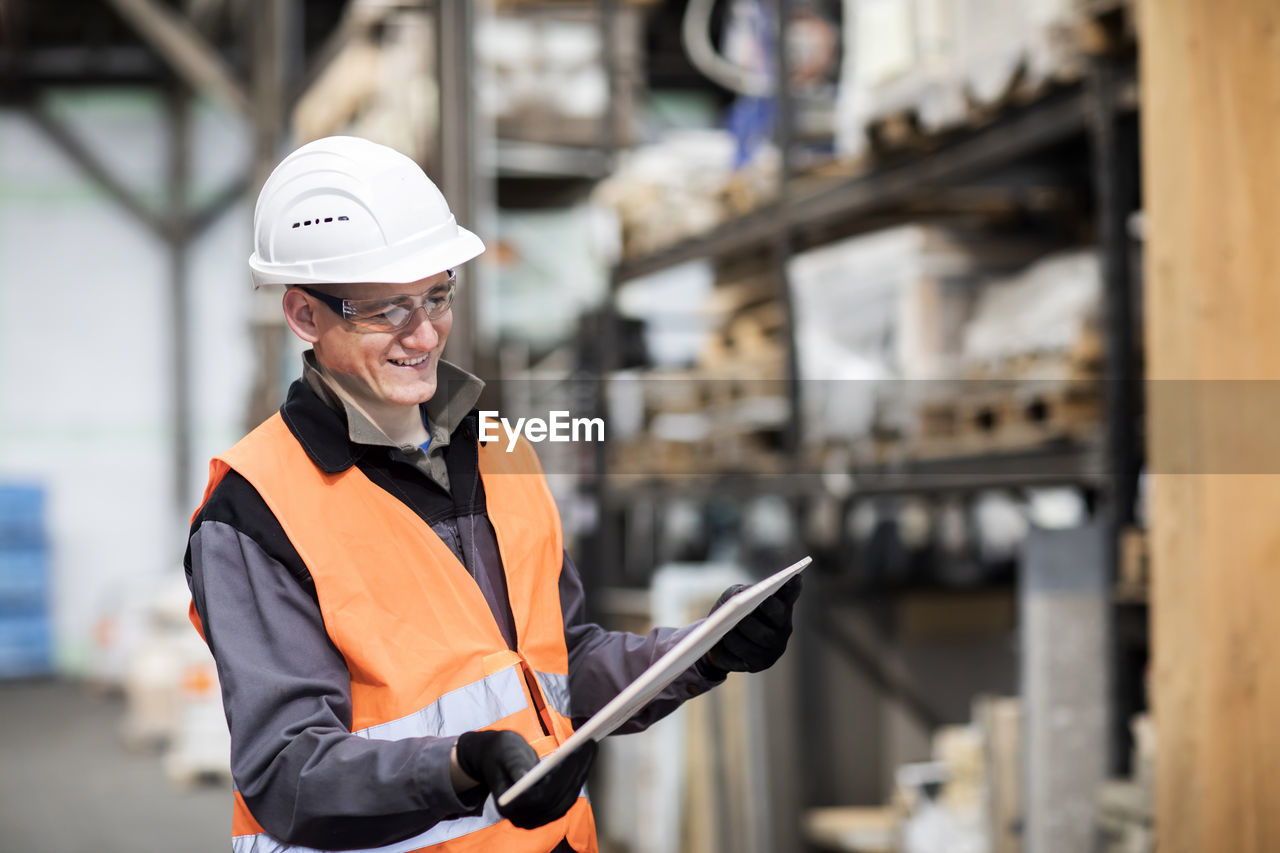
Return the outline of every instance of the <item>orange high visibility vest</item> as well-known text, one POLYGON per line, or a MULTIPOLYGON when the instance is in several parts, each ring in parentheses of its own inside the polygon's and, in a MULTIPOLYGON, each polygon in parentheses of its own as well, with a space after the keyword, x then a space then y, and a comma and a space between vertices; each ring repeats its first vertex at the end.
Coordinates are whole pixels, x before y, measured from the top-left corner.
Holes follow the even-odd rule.
MULTIPOLYGON (((488 511, 502 559, 517 636, 517 651, 509 648, 478 585, 446 545, 411 509, 368 479, 356 466, 330 475, 315 465, 277 413, 212 463, 205 501, 230 468, 252 483, 282 527, 313 577, 327 632, 346 660, 351 682, 354 735, 391 740, 422 736, 455 736, 474 729, 516 730, 543 756, 570 735, 568 663, 557 584, 563 557, 560 519, 533 449, 523 441, 510 453, 496 443, 480 447, 479 462, 488 511)), ((398 853, 423 850, 474 853, 482 851, 549 851, 565 838, 577 851, 597 851, 593 814, 584 793, 563 818, 534 830, 521 830, 497 814, 490 799, 483 815, 443 821, 410 840, 373 849, 398 853)), ((300 851, 266 835, 236 791, 233 818, 233 851, 300 851)))

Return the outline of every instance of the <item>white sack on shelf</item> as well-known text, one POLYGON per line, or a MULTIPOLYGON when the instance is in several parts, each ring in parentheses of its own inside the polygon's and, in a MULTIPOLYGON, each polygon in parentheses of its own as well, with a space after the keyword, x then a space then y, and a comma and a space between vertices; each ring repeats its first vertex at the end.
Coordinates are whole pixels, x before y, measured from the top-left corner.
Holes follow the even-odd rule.
POLYGON ((684 264, 628 282, 617 293, 617 306, 621 315, 645 321, 645 344, 651 364, 656 367, 680 367, 695 363, 704 340, 709 332, 709 321, 700 311, 714 287, 714 272, 709 261, 702 260, 684 264))
POLYGON ((965 332, 963 354, 966 361, 972 364, 986 363, 1030 352, 1069 350, 1089 324, 1097 323, 1101 294, 1100 267, 1094 249, 1081 249, 1054 254, 1032 265, 1018 275, 986 285, 978 297, 972 320, 965 332))
POLYGON ((872 426, 876 415, 877 385, 889 378, 883 363, 845 351, 821 335, 799 337, 796 344, 798 361, 823 379, 802 376, 800 395, 806 441, 814 442, 867 435, 872 426))
POLYGON ((903 384, 889 380, 923 378, 940 375, 949 359, 946 341, 959 337, 942 329, 948 322, 957 327, 964 315, 963 307, 947 307, 940 282, 956 282, 972 276, 973 258, 943 230, 921 226, 903 226, 838 242, 797 255, 787 265, 792 292, 806 441, 865 436, 877 416, 892 417, 888 402, 902 403, 903 384))
POLYGON ((494 117, 507 117, 522 111, 546 111, 567 117, 598 118, 607 112, 607 92, 598 25, 588 20, 567 20, 500 15, 484 17, 478 24, 475 42, 482 96, 480 101, 494 117))
POLYGON ((957 59, 966 90, 977 104, 988 105, 997 103, 1007 94, 1024 62, 1030 26, 1025 0, 957 0, 957 59))
POLYGON ((970 103, 982 107, 1000 107, 1016 86, 1037 86, 1052 79, 1076 79, 1082 71, 1072 0, 844 0, 844 46, 836 111, 836 149, 841 155, 856 159, 868 149, 867 125, 877 119, 898 114, 910 114, 924 131, 935 132, 962 125, 969 117, 970 103))
POLYGON ((966 106, 956 69, 956 0, 844 0, 844 47, 836 112, 837 150, 846 157, 858 157, 866 151, 867 139, 865 129, 870 120, 897 113, 913 112, 926 130, 941 130, 964 121, 966 106))
POLYGON ((1078 70, 1079 53, 1074 37, 1072 0, 953 0, 956 4, 957 36, 957 62, 968 96, 979 105, 998 105, 1016 83, 1035 86, 1055 77, 1065 76, 1078 70))
POLYGON ((590 66, 584 68, 548 71, 544 77, 550 89, 549 100, 556 112, 567 117, 587 119, 600 117, 606 112, 608 104, 608 89, 607 76, 600 66, 590 66))
POLYGON ((543 23, 541 46, 544 60, 549 68, 560 69, 579 69, 599 62, 601 55, 601 43, 599 25, 593 21, 548 20, 543 23))
POLYGON ((917 112, 920 125, 925 131, 938 131, 959 125, 966 120, 968 107, 958 74, 957 43, 957 0, 916 0, 916 41, 919 52, 916 73, 919 78, 917 112))
POLYGON ((669 133, 661 142, 641 147, 621 155, 617 171, 597 187, 593 201, 617 212, 623 235, 623 246, 625 252, 647 252, 675 242, 687 235, 710 229, 722 220, 722 210, 718 194, 732 170, 734 142, 727 132, 708 130, 686 130, 669 133))

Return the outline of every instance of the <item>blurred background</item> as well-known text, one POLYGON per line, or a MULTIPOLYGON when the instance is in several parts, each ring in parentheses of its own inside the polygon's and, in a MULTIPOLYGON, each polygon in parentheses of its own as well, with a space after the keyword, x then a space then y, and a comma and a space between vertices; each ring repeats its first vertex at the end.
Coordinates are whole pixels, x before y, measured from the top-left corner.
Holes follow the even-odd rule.
POLYGON ((281 322, 277 291, 252 292, 246 264, 256 190, 284 153, 319 136, 354 133, 417 158, 489 251, 463 270, 448 358, 487 379, 483 406, 511 416, 603 417, 606 440, 539 446, 597 622, 634 631, 698 619, 723 588, 813 554, 789 655, 764 676, 740 677, 643 734, 608 740, 591 784, 605 851, 901 851, 927 853, 1124 851, 1205 850, 1280 850, 1278 742, 1266 733, 1280 693, 1265 664, 1280 641, 1265 613, 1279 543, 1267 524, 1239 522, 1280 502, 1271 467, 1258 460, 1280 405, 1256 407, 1265 387, 1206 400, 1210 380, 1271 380, 1280 356, 1269 332, 1280 253, 1264 226, 1280 218, 1280 12, 1267 0, 1135 4, 1134 0, 508 0, 471 3, 423 0, 0 0, 0 479, 0 851, 224 850, 230 823, 229 744, 212 660, 187 621, 182 552, 210 459, 275 410, 300 370, 301 345, 281 322))

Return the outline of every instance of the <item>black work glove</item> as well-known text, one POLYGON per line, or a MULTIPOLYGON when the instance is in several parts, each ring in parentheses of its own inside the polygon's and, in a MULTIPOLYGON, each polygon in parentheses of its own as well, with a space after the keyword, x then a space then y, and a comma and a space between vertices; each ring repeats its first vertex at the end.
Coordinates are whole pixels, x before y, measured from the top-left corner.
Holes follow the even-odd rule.
MULTIPOLYGON (((704 678, 715 681, 723 680, 729 672, 759 672, 773 665, 784 653, 792 628, 791 622, 793 606, 802 588, 801 578, 797 575, 761 603, 732 629, 694 665, 704 678)), ((731 597, 746 587, 742 585, 735 585, 724 591, 710 612, 713 613, 731 597)))
MULTIPOLYGON (((538 762, 537 753, 521 735, 513 731, 470 731, 458 737, 456 754, 459 766, 469 776, 481 782, 496 799, 538 762)), ((549 823, 563 816, 575 802, 586 779, 597 751, 597 743, 589 741, 567 757, 544 778, 506 807, 499 806, 499 813, 519 828, 532 829, 549 823)))

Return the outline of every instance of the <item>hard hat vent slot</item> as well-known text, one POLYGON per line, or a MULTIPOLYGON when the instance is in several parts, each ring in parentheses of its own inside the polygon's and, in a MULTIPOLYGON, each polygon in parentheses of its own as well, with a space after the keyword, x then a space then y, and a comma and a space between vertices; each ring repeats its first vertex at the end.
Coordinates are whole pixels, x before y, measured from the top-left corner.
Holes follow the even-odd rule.
MULTIPOLYGON (((319 217, 314 220, 307 220, 300 222, 294 222, 291 227, 296 229, 302 226, 309 226, 313 224, 319 224, 323 221, 325 223, 330 223, 335 221, 335 217, 328 217, 321 220, 319 217)), ((349 221, 349 216, 336 216, 337 221, 349 221)))

